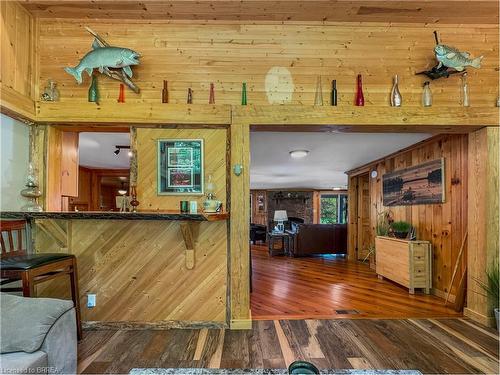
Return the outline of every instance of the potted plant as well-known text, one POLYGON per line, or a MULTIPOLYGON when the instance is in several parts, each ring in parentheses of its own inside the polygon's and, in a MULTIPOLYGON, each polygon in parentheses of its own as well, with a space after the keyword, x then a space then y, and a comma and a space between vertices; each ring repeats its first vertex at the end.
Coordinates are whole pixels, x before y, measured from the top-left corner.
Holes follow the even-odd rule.
POLYGON ((403 221, 396 221, 392 223, 391 224, 391 228, 393 232, 395 237, 401 239, 406 239, 412 227, 410 223, 403 221))
POLYGON ((476 280, 489 298, 493 307, 495 316, 497 329, 500 331, 499 321, 500 317, 499 301, 500 295, 500 283, 499 285, 500 272, 498 262, 497 260, 490 268, 486 273, 487 279, 486 283, 480 280, 476 280))

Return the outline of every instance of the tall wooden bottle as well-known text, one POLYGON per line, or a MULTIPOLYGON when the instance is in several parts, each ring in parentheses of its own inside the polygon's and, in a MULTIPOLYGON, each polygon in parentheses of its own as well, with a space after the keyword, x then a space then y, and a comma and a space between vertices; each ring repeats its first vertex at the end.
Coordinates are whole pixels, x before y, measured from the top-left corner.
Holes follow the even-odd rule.
POLYGON ((166 80, 163 81, 162 98, 162 103, 168 103, 169 101, 168 85, 168 81, 166 80))
POLYGON ((210 83, 210 87, 209 100, 209 104, 215 104, 215 99, 214 84, 212 83, 210 83))
POLYGON ((362 79, 361 74, 358 74, 357 79, 357 86, 355 100, 355 105, 358 106, 364 106, 364 98, 362 84, 362 79))

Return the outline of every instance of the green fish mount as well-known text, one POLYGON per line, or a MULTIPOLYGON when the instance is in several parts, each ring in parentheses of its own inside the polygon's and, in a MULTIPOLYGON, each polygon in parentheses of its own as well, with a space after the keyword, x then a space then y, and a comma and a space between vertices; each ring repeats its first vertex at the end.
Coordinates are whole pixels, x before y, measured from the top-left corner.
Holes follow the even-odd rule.
POLYGON ((434 50, 438 64, 429 70, 419 72, 415 75, 424 75, 433 80, 441 78, 447 78, 453 74, 464 72, 467 66, 471 66, 478 69, 480 67, 483 56, 472 59, 470 58, 470 54, 466 52, 461 52, 456 48, 440 44, 437 33, 436 31, 433 31, 436 43, 434 50))
POLYGON ((80 61, 77 66, 64 68, 65 71, 74 77, 78 84, 82 84, 82 73, 86 71, 89 76, 92 76, 95 69, 111 78, 122 82, 135 92, 139 94, 140 90, 131 80, 133 75, 131 66, 139 64, 139 60, 140 54, 130 49, 110 46, 105 40, 96 33, 87 27, 86 30, 96 37, 92 45, 92 50, 87 53, 80 61))

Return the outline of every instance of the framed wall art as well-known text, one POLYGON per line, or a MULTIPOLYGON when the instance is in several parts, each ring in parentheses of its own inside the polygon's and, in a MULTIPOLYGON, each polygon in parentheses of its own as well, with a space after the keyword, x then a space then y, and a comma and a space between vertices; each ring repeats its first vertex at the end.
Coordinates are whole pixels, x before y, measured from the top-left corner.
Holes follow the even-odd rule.
POLYGON ((444 165, 444 158, 442 158, 385 174, 382 178, 383 184, 383 206, 399 206, 425 204, 435 204, 445 202, 444 165))
POLYGON ((157 152, 158 156, 158 164, 157 166, 158 174, 157 195, 203 195, 203 139, 159 139, 157 152))

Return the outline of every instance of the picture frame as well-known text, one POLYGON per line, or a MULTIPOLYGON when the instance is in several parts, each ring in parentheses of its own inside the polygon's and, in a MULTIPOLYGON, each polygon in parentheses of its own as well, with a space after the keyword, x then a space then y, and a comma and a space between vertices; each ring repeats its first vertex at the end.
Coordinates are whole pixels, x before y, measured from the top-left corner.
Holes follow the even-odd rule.
POLYGON ((204 144, 203 139, 158 139, 157 144, 157 195, 203 195, 204 191, 204 144))
POLYGON ((445 202, 445 158, 441 158, 420 164, 388 173, 382 176, 383 206, 402 206, 428 204, 439 204, 445 202))

